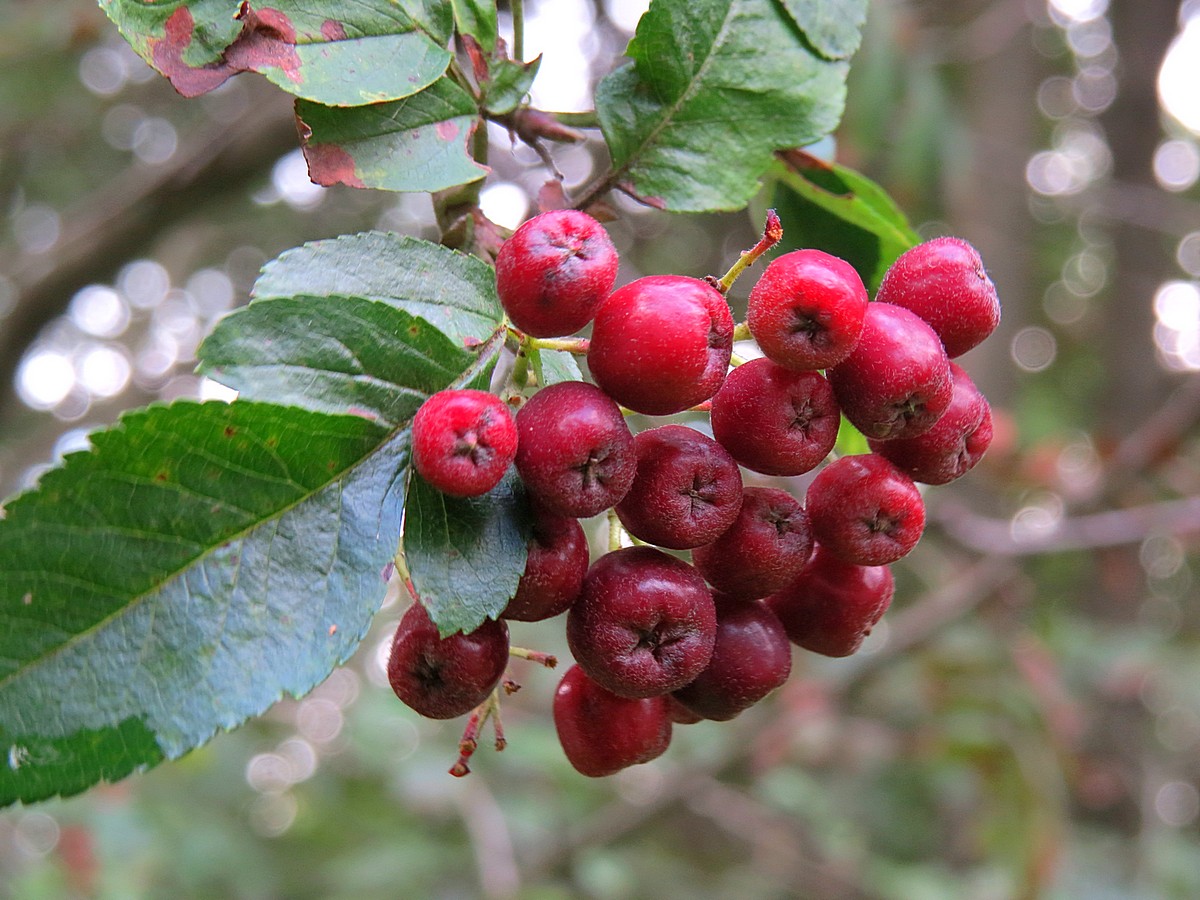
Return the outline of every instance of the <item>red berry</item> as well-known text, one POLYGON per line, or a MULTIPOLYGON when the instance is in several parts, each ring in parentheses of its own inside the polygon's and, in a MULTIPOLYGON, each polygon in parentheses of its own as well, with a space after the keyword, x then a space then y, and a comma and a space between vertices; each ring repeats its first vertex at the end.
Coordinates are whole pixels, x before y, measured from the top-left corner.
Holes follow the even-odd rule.
POLYGON ((632 547, 609 552, 591 565, 580 595, 567 616, 566 632, 572 655, 593 680, 620 696, 638 698, 665 694, 693 680, 709 662, 715 637, 715 612, 712 597, 701 576, 688 564, 651 547, 632 547))
POLYGON ((912 312, 890 304, 874 302, 869 305, 861 338, 850 356, 827 372, 842 412, 867 438, 886 439, 913 437, 931 429, 949 405, 952 389, 948 358, 939 338, 925 322, 912 312))
POLYGON ((876 299, 909 309, 931 325, 942 341, 950 358, 960 356, 978 344, 994 331, 1000 321, 1001 309, 995 286, 986 273, 980 255, 968 242, 955 237, 938 237, 910 249, 896 260, 884 275, 876 299))
POLYGON ((922 497, 911 479, 883 457, 876 454, 845 456, 823 468, 810 484, 806 498, 806 507, 816 541, 828 551, 850 562, 871 566, 886 565, 906 555, 918 542, 925 526, 925 507, 922 497))
POLYGON ((739 515, 733 524, 712 543, 693 549, 692 556, 695 567, 715 589, 738 599, 754 599, 764 597, 782 587, 798 574, 811 555, 813 541, 808 515, 798 501, 785 491, 777 488, 745 487, 739 515))
POLYGON ((501 618, 522 621, 540 621, 564 613, 578 596, 589 564, 589 550, 587 538, 577 519, 548 512, 535 504, 531 538, 528 545, 527 563, 514 596, 501 614, 501 618))
POLYGON ((763 353, 778 364, 793 370, 812 370, 830 367, 846 357, 859 339, 868 302, 867 290, 855 269, 842 259, 815 249, 801 249, 779 256, 765 270, 749 294, 747 324, 763 353))
POLYGON ((539 390, 517 413, 516 424, 520 439, 516 457, 516 467, 527 489, 550 510, 578 518, 593 516, 610 508, 624 496, 632 484, 636 473, 636 457, 633 437, 616 403, 596 386, 585 382, 562 382, 539 390))
POLYGON ((636 435, 637 473, 632 487, 614 509, 629 533, 646 542, 673 549, 698 547, 715 539, 735 521, 742 501, 742 480, 737 464, 720 444, 692 428, 673 424, 646 430, 636 435))
POLYGON ((502 305, 515 327, 534 337, 552 337, 573 334, 591 321, 599 305, 608 295, 614 285, 619 263, 617 252, 604 228, 591 216, 576 210, 556 210, 539 215, 522 224, 502 246, 496 258, 497 289, 502 305))
POLYGON ((486 699, 503 675, 508 661, 509 641, 507 624, 490 619, 473 632, 454 634, 443 639, 422 605, 415 602, 402 617, 393 640, 387 668, 389 683, 400 700, 423 716, 436 719, 450 719, 469 712, 486 699))
POLYGON ((762 602, 737 600, 717 593, 714 598, 717 615, 716 637, 710 664, 691 682, 671 695, 686 708, 706 719, 721 721, 732 719, 744 710, 758 702, 786 682, 791 670, 791 649, 786 632, 775 613, 762 602))
POLYGON ((617 289, 601 306, 594 320, 588 356, 589 369, 596 383, 620 404, 647 415, 665 415, 683 411, 713 396, 725 377, 732 351, 733 319, 724 296, 703 281, 681 275, 647 276, 617 289))
POLYGON ((427 399, 417 411, 412 424, 412 460, 417 472, 431 485, 444 493, 461 497, 476 496, 486 493, 496 486, 515 457, 517 449, 517 431, 511 412, 499 397, 485 391, 465 389, 440 391, 427 399))
POLYGON ((916 481, 934 485, 946 484, 964 475, 981 459, 991 442, 993 434, 990 406, 963 369, 952 362, 953 391, 950 406, 930 431, 913 438, 884 441, 869 440, 871 449, 890 461, 916 481))
POLYGON ((712 400, 711 421, 714 437, 742 465, 757 472, 772 475, 798 475, 810 471, 824 460, 836 443, 841 417, 832 387, 820 373, 788 370, 765 358, 748 361, 731 371, 712 400))
POLYGON ((553 703, 553 716, 560 743, 568 760, 577 771, 589 777, 607 776, 633 765, 647 762, 660 756, 668 747, 672 729, 665 696, 640 699, 629 699, 613 694, 588 677, 579 666, 572 666, 565 674, 556 691, 553 703))
POLYGON ((894 594, 894 579, 888 566, 860 566, 840 559, 818 544, 809 563, 797 578, 783 589, 763 601, 775 612, 792 642, 810 651, 833 657, 843 657, 853 654, 890 605, 894 594))

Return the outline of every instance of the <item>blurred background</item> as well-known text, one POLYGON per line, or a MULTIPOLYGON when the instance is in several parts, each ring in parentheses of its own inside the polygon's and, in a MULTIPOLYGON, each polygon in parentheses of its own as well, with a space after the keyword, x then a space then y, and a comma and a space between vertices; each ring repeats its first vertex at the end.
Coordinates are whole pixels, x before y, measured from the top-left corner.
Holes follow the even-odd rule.
MULTIPOLYGON (((955 233, 978 246, 1005 304, 1000 332, 962 361, 992 402, 999 430, 989 457, 964 481, 928 493, 931 525, 918 550, 897 566, 897 601, 858 656, 834 661, 798 651, 790 684, 736 721, 679 727, 666 756, 599 782, 575 775, 560 753, 548 713, 556 675, 533 667, 514 670, 525 689, 505 702, 506 752, 480 748, 469 779, 449 778, 462 723, 423 722, 393 698, 383 673, 388 638, 404 604, 390 595, 360 653, 315 691, 173 763, 72 799, 0 812, 0 897, 445 898, 1200 898, 1200 609, 1195 582, 1200 545, 1200 2, 1190 0, 872 0, 835 157, 881 182, 925 237, 955 233)), ((314 187, 306 178, 287 96, 249 74, 188 102, 136 57, 92 2, 10 0, 0 5, 0 497, 11 497, 127 408, 170 398, 229 394, 192 374, 196 346, 218 318, 244 302, 260 264, 302 241, 375 227, 437 239, 429 197, 314 187)), ((593 85, 616 61, 646 3, 635 0, 543 0, 529 3, 526 54, 545 53, 533 103, 549 110, 587 110, 593 85)), ((722 273, 762 226, 744 214, 677 218, 615 198, 622 282, 647 273, 722 273)), ((530 198, 548 178, 537 157, 496 130, 484 211, 509 228, 533 212, 530 198)), ((569 188, 604 163, 600 145, 555 148, 569 188)), ((515 642, 565 655, 560 622, 514 628, 515 642)), ((733 289, 743 303, 753 274, 733 289)))

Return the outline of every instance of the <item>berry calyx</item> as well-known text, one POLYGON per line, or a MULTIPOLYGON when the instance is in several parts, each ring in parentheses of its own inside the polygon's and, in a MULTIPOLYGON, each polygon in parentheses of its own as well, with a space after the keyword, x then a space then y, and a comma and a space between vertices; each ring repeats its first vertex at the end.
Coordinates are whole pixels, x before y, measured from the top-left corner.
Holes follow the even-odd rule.
POLYGON ((763 353, 778 364, 793 370, 825 369, 845 359, 859 339, 868 302, 868 293, 857 271, 848 262, 819 250, 801 249, 784 254, 770 263, 750 292, 747 310, 747 324, 763 353))
POLYGON ((478 390, 442 390, 429 397, 417 411, 412 424, 412 462, 418 473, 435 488, 444 493, 461 497, 477 496, 488 492, 498 484, 515 457, 517 449, 517 432, 513 417, 502 400, 494 394, 478 390))
POLYGON ((624 407, 649 415, 666 415, 683 411, 713 396, 724 379, 732 351, 734 323, 726 300, 716 289, 701 280, 681 275, 646 276, 617 289, 600 307, 595 317, 587 359, 591 375, 600 387, 624 407))
POLYGON ((515 327, 534 337, 543 338, 571 335, 591 321, 598 307, 613 288, 619 265, 618 253, 603 226, 585 212, 567 209, 546 212, 523 223, 501 247, 496 259, 496 285, 501 304, 515 327))
POLYGON ((995 286, 985 271, 980 255, 973 246, 959 238, 946 236, 932 239, 907 250, 889 267, 880 285, 876 300, 907 308, 925 320, 939 336, 950 358, 958 357, 977 345, 995 330, 1000 320, 1001 309, 995 286))

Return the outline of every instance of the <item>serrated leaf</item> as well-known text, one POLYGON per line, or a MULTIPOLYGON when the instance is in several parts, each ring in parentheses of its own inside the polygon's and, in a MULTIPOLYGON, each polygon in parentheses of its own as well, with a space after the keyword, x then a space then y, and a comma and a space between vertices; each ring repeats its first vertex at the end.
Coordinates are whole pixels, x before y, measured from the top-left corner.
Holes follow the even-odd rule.
POLYGON ((92 435, 94 450, 70 455, 63 466, 44 475, 38 488, 10 502, 0 523, 0 761, 0 805, 69 793, 178 756, 266 708, 284 694, 303 695, 358 645, 384 592, 379 572, 394 550, 400 529, 408 438, 360 418, 326 416, 273 405, 237 402, 159 406, 126 415, 114 429, 92 435))
POLYGON ((487 619, 495 619, 514 595, 525 566, 531 526, 524 488, 511 466, 501 483, 489 493, 478 497, 456 498, 441 493, 413 472, 410 481, 404 519, 403 552, 413 588, 443 636, 474 630, 487 619))
POLYGON ((273 401, 327 413, 360 415, 390 427, 410 420, 423 400, 455 379, 475 362, 475 355, 456 344, 429 323, 387 303, 352 297, 298 297, 259 300, 225 318, 199 348, 200 372, 238 391, 244 399, 273 401))
POLYGON ((495 0, 452 0, 455 27, 459 33, 473 37, 488 54, 492 53, 496 46, 498 34, 497 9, 495 0))
POLYGON ((489 338, 504 317, 496 292, 494 269, 478 259, 426 241, 385 232, 371 231, 308 243, 284 253, 265 266, 251 293, 255 300, 301 296, 354 297, 385 303, 428 321, 461 346, 475 345, 489 338))
POLYGON ((634 62, 605 76, 596 91, 596 111, 614 163, 614 182, 623 182, 648 201, 678 212, 741 209, 754 194, 775 150, 810 144, 835 128, 843 110, 847 64, 817 56, 776 0, 653 0, 626 52, 634 62))
POLYGON ((852 169, 817 159, 806 154, 787 154, 788 166, 780 165, 772 174, 777 180, 770 202, 777 210, 785 225, 782 249, 818 247, 851 263, 872 292, 877 288, 886 270, 901 253, 918 243, 920 239, 896 204, 879 185, 852 169))
POLYGON ((817 52, 831 59, 843 59, 852 56, 860 45, 862 28, 865 23, 868 9, 868 0, 779 0, 817 52))
POLYGON ((390 0, 362 0, 350 5, 324 0, 273 0, 270 6, 232 0, 184 0, 152 4, 130 0, 100 0, 100 4, 137 52, 169 80, 184 97, 202 95, 241 71, 257 71, 287 92, 322 104, 353 106, 402 98, 428 87, 444 73, 452 56, 446 48, 452 25, 450 0, 408 0, 400 5, 390 0))
POLYGON ((541 55, 529 63, 520 63, 506 59, 492 60, 489 66, 489 80, 483 85, 484 95, 484 105, 487 111, 495 115, 503 115, 512 111, 521 103, 531 88, 540 67, 541 55))
POLYGON ((432 192, 478 180, 489 172, 472 158, 467 144, 479 123, 477 106, 471 96, 449 78, 441 78, 430 86, 400 101, 347 108, 331 107, 300 100, 295 105, 302 138, 302 146, 312 180, 321 185, 345 184, 353 187, 415 192, 432 192))

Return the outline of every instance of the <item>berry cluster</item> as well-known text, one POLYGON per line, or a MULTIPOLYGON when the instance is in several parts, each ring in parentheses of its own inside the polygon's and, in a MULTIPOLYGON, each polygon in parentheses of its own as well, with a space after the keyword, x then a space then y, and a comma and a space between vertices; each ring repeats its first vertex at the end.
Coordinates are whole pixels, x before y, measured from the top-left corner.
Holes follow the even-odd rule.
POLYGON ((544 385, 526 398, 518 385, 508 402, 481 390, 447 390, 430 397, 413 419, 412 460, 419 475, 447 495, 472 496, 488 492, 514 464, 533 504, 533 531, 525 574, 501 619, 442 640, 418 601, 403 617, 393 643, 388 675, 399 698, 424 715, 445 719, 475 710, 455 772, 463 774, 480 718, 494 708, 510 651, 507 620, 536 621, 566 613, 566 638, 575 661, 556 690, 552 716, 571 765, 585 775, 603 776, 664 753, 674 723, 731 719, 784 683, 791 670, 791 644, 837 658, 854 652, 891 603, 894 585, 889 565, 913 550, 925 527, 925 506, 915 482, 945 485, 973 468, 992 436, 989 405, 962 368, 950 361, 984 340, 1001 315, 996 293, 974 248, 955 237, 936 238, 907 251, 889 269, 873 302, 853 266, 818 249, 796 249, 771 261, 749 294, 746 324, 736 326, 724 294, 733 278, 782 235, 772 212, 762 241, 722 280, 666 275, 643 277, 613 291, 619 257, 603 227, 585 213, 569 210, 544 213, 522 225, 502 247, 495 264, 499 296, 522 347, 563 346, 585 355, 592 380, 544 385), (710 413, 712 437, 689 425, 670 423, 632 433, 625 413, 665 416, 699 408, 710 413), (801 476, 823 465, 809 482, 803 504, 781 487, 743 485, 743 470, 770 476, 801 476), (609 511, 611 550, 590 563, 588 544, 578 520, 609 511), (868 438, 870 452, 830 460, 843 417, 868 438), (763 355, 745 362, 733 356, 734 340, 754 340, 763 355), (591 340, 547 340, 571 335, 591 323, 591 340), (635 545, 622 547, 622 529, 635 545))

